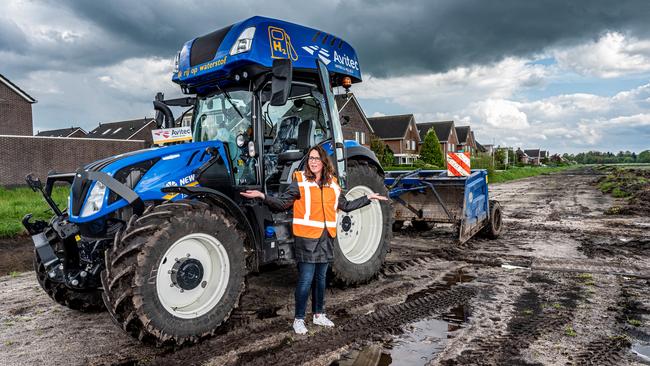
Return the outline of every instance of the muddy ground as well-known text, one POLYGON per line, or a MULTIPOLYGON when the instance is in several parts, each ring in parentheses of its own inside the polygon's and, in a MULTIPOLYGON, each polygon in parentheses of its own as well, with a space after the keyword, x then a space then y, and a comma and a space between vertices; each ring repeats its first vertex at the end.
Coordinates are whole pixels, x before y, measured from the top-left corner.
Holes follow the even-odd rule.
POLYGON ((499 240, 473 239, 462 246, 455 244, 450 227, 437 227, 426 233, 401 232, 395 235, 387 262, 377 280, 356 288, 327 290, 326 307, 337 328, 321 329, 308 325, 310 332, 307 336, 293 336, 290 326, 293 312, 293 288, 296 278, 295 267, 282 267, 248 278, 248 291, 221 334, 201 344, 176 350, 146 347, 128 337, 112 323, 107 313, 82 314, 54 304, 39 287, 32 272, 0 278, 0 364, 25 365, 45 363, 107 365, 160 364, 200 364, 291 365, 305 363, 316 365, 389 364, 415 365, 502 364, 534 365, 545 364, 590 364, 603 365, 650 364, 650 296, 647 289, 650 284, 650 220, 649 216, 605 214, 611 207, 624 203, 600 192, 594 184, 604 173, 594 169, 581 169, 490 186, 491 196, 503 205, 505 229, 499 240))

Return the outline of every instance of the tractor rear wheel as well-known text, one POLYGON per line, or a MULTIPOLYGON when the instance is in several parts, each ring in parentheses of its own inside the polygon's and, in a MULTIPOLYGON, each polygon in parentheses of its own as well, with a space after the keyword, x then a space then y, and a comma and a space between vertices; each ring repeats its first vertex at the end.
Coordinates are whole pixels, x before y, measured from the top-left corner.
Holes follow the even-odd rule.
MULTIPOLYGON (((389 201, 372 201, 370 205, 348 213, 340 212, 338 219, 337 236, 334 247, 334 260, 332 264, 332 272, 336 281, 344 285, 353 285, 366 282, 373 278, 379 271, 384 262, 392 236, 393 217, 392 208, 389 201)), ((365 161, 351 160, 348 164, 347 182, 348 186, 347 199, 352 200, 374 192, 386 196, 388 195, 383 179, 376 166, 365 161)))
POLYGON ((237 304, 244 290, 246 270, 245 259, 245 235, 237 226, 237 222, 222 209, 199 201, 181 200, 152 207, 139 218, 133 216, 123 233, 119 234, 112 249, 106 251, 106 269, 102 274, 104 301, 114 321, 127 332, 141 341, 158 345, 179 345, 197 342, 214 334, 218 327, 226 321, 237 304))

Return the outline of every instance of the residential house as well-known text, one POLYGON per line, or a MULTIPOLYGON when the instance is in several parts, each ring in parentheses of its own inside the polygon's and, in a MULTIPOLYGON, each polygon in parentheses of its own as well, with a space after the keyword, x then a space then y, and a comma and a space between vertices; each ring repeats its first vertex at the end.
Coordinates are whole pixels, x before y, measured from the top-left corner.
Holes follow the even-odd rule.
POLYGON ((473 155, 477 150, 477 146, 475 141, 473 132, 469 126, 459 126, 454 128, 458 139, 458 144, 456 148, 456 152, 468 152, 473 155))
POLYGON ((377 137, 387 145, 388 145, 393 152, 396 164, 410 164, 419 158, 419 150, 420 136, 418 132, 418 127, 412 114, 407 114, 403 115, 398 115, 368 118, 371 127, 377 137))
POLYGON ((342 128, 344 139, 349 140, 354 140, 368 148, 370 145, 371 135, 375 133, 360 105, 353 93, 343 94, 335 95, 335 99, 338 109, 340 120, 343 125, 342 128))
POLYGON ((541 163, 540 153, 540 149, 528 149, 524 150, 524 152, 528 157, 528 164, 535 165, 540 165, 541 163))
POLYGON ((81 138, 86 137, 88 133, 80 127, 71 127, 69 128, 59 129, 40 131, 37 132, 36 136, 55 137, 76 137, 81 138))
POLYGON ((459 142, 456 132, 455 126, 453 121, 443 121, 439 122, 418 123, 417 126, 421 142, 422 144, 429 129, 433 128, 440 143, 445 160, 448 152, 456 152, 456 148, 459 142))
POLYGON ((36 103, 36 100, 0 73, 0 135, 12 135, 33 136, 32 111, 32 104, 36 103))
POLYGON ((89 133, 86 137, 91 138, 113 139, 124 140, 143 140, 151 144, 152 140, 151 131, 156 128, 156 122, 154 118, 145 118, 141 119, 114 122, 100 123, 100 125, 89 133))
POLYGON ((529 164, 530 160, 530 157, 525 153, 526 152, 520 149, 522 148, 517 148, 517 149, 515 152, 515 153, 517 160, 518 163, 527 164, 529 164))

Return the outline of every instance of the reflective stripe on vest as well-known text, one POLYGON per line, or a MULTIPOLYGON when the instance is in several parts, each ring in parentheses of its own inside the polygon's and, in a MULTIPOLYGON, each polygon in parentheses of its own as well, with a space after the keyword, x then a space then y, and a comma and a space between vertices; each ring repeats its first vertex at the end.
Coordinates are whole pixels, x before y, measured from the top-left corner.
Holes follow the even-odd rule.
POLYGON ((295 202, 293 208, 293 229, 294 235, 307 238, 319 238, 325 227, 331 237, 336 237, 337 217, 338 199, 341 193, 340 187, 337 183, 336 178, 332 178, 332 182, 328 185, 324 185, 321 190, 317 183, 308 181, 305 177, 302 171, 294 172, 294 179, 298 185, 300 193, 300 199, 295 202))

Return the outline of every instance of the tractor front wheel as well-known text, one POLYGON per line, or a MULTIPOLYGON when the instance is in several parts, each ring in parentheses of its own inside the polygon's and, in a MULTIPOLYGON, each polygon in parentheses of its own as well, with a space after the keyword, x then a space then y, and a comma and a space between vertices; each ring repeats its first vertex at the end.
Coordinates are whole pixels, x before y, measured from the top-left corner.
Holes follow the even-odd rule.
POLYGON ((199 201, 182 200, 163 204, 151 208, 139 218, 132 218, 124 232, 116 241, 113 249, 106 252, 106 271, 101 275, 104 291, 104 302, 115 322, 133 336, 146 343, 154 343, 158 345, 195 343, 214 334, 218 327, 225 322, 237 305, 244 289, 246 271, 244 242, 245 236, 237 226, 237 222, 222 209, 199 201))

